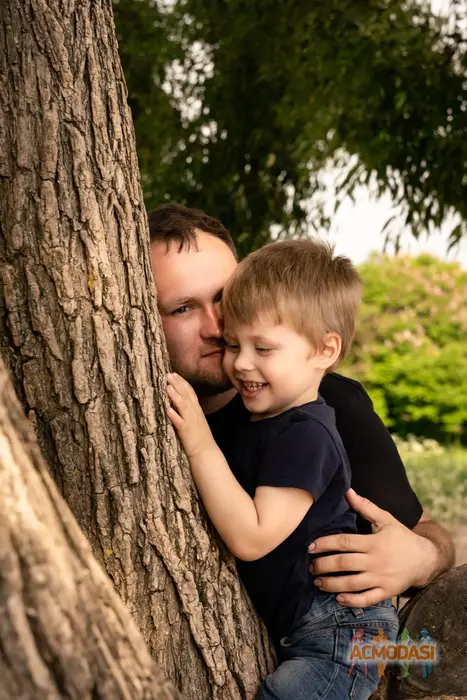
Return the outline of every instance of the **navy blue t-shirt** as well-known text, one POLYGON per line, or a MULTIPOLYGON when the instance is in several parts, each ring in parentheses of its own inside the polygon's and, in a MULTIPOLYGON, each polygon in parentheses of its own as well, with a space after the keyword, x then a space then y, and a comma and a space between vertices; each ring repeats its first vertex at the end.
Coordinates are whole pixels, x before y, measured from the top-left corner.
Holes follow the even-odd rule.
POLYGON ((234 440, 221 446, 234 475, 245 490, 253 497, 258 486, 301 488, 313 494, 314 502, 302 521, 290 536, 269 554, 255 561, 237 561, 238 572, 257 611, 265 622, 271 635, 276 641, 290 633, 294 625, 309 609, 316 590, 309 570, 310 556, 307 548, 310 543, 321 536, 345 532, 356 532, 355 515, 349 508, 344 495, 350 486, 350 469, 347 456, 335 424, 334 412, 320 396, 316 401, 292 408, 276 416, 262 420, 246 422, 239 426, 234 440))

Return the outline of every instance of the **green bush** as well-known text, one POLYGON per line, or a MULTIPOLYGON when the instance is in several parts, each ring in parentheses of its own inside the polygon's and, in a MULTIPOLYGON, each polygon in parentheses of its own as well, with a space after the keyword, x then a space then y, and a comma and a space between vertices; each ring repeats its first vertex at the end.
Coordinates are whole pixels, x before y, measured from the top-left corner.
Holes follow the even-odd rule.
POLYGON ((376 409, 391 430, 402 437, 412 434, 434 439, 441 442, 465 442, 465 427, 467 423, 467 273, 456 263, 446 263, 426 254, 418 257, 375 255, 359 269, 364 282, 364 297, 355 341, 344 371, 351 376, 363 382, 374 402, 376 409))
POLYGON ((444 448, 432 440, 417 440, 411 437, 406 441, 396 440, 408 474, 409 480, 424 508, 431 516, 446 524, 467 522, 467 450, 456 448, 444 448))

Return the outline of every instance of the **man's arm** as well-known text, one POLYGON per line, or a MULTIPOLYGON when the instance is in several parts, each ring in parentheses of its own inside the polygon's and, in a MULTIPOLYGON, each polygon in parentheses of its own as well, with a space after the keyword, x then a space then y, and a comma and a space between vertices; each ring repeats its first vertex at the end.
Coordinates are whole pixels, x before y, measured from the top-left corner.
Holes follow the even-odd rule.
POLYGON ((326 552, 337 551, 341 553, 315 559, 311 567, 312 574, 319 575, 315 582, 322 590, 338 593, 337 599, 341 604, 352 607, 365 607, 402 593, 411 588, 426 586, 454 563, 454 550, 451 538, 447 531, 427 516, 422 516, 412 531, 400 523, 388 512, 350 490, 348 494, 349 503, 359 514, 371 523, 373 533, 369 535, 341 534, 320 538, 310 546, 310 552, 314 555, 326 552), (326 577, 327 572, 357 571, 349 576, 326 577))
POLYGON ((422 575, 411 584, 415 587, 424 587, 431 583, 442 573, 455 565, 455 548, 453 540, 449 532, 427 514, 424 511, 417 525, 412 529, 416 534, 428 540, 432 544, 433 556, 431 562, 431 566, 428 566, 424 576, 422 575))
MULTIPOLYGON (((320 389, 324 399, 335 411, 336 425, 349 459, 351 470, 351 486, 357 493, 371 501, 380 508, 389 512, 409 529, 413 529, 421 518, 423 509, 408 480, 405 468, 395 443, 384 424, 374 409, 371 399, 360 383, 333 373, 324 379, 320 389)), ((360 517, 357 522, 359 532, 362 534, 371 532, 370 524, 360 517)))

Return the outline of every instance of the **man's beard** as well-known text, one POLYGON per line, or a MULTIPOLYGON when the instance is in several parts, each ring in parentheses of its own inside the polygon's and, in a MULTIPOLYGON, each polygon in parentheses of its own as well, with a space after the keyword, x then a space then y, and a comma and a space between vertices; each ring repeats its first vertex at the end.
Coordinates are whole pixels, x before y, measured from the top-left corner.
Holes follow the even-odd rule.
POLYGON ((223 393, 232 388, 232 384, 227 376, 228 375, 218 376, 213 376, 212 373, 198 373, 191 376, 185 376, 185 379, 190 383, 198 397, 205 397, 212 396, 223 393))
POLYGON ((182 376, 194 389, 198 397, 203 397, 214 396, 222 393, 232 388, 232 384, 228 377, 224 372, 221 364, 218 370, 209 371, 200 369, 191 371, 183 367, 183 363, 179 363, 177 357, 172 357, 172 366, 173 370, 182 376))

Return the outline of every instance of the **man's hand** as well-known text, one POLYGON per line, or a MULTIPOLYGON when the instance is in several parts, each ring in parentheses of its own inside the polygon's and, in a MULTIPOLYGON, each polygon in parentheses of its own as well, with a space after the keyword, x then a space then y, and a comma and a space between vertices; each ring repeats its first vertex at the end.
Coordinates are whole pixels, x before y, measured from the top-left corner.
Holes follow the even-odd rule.
POLYGON ((173 407, 168 407, 167 413, 177 432, 183 445, 186 455, 190 459, 204 452, 217 447, 195 392, 189 383, 177 374, 173 373, 166 376, 167 392, 173 407))
POLYGON ((436 545, 425 537, 418 535, 403 525, 388 512, 383 510, 368 500, 359 496, 351 488, 347 493, 347 500, 353 509, 372 524, 372 535, 337 534, 320 538, 310 545, 309 550, 313 555, 332 551, 339 551, 344 553, 317 558, 310 566, 311 573, 320 577, 314 581, 323 591, 340 593, 336 598, 342 605, 352 607, 366 607, 403 592, 412 586, 424 586, 431 580, 433 571, 437 566, 439 555, 436 545), (325 577, 328 572, 354 571, 358 573, 347 576, 325 577))

